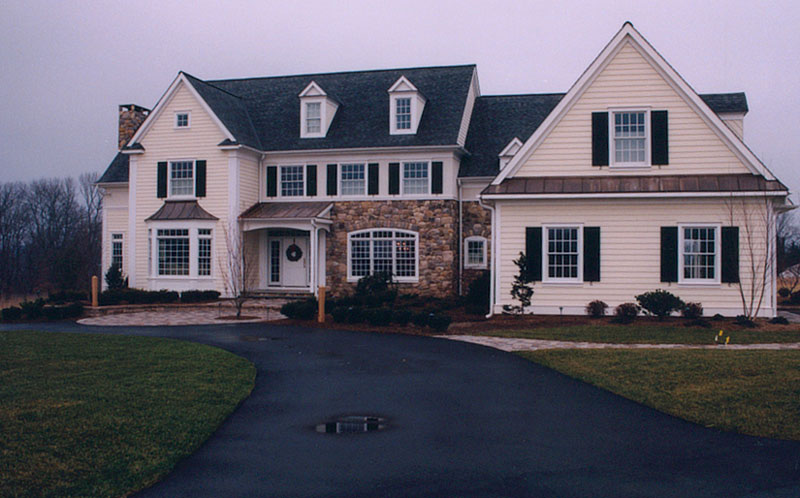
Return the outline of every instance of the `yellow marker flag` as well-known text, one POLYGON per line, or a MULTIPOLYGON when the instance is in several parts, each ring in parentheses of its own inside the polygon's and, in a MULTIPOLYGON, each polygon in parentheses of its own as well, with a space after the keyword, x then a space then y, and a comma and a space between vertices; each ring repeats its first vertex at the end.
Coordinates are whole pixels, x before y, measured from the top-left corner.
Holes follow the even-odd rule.
POLYGON ((728 345, 729 343, 730 337, 729 335, 726 339, 726 340, 725 344, 728 345))

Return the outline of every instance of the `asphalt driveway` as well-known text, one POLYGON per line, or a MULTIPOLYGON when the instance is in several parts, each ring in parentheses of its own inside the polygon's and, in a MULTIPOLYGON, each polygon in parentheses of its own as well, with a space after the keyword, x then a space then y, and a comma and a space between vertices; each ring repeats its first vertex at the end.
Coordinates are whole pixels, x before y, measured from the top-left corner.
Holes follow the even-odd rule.
POLYGON ((679 497, 800 496, 800 443, 762 439, 715 431, 670 417, 509 354, 477 345, 434 338, 281 327, 259 324, 181 327, 102 328, 60 324, 36 326, 41 329, 145 335, 185 339, 221 347, 251 360, 258 370, 254 392, 199 451, 184 461, 162 482, 136 496, 233 496, 526 497, 679 497), (315 426, 339 415, 371 415, 386 418, 388 429, 371 433, 342 435, 317 433, 315 426))

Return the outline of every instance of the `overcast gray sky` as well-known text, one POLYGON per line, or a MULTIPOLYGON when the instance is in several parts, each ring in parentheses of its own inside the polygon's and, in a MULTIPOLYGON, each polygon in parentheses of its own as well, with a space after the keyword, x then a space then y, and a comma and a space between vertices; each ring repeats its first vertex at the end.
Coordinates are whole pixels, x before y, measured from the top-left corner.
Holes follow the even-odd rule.
POLYGON ((800 190, 800 5, 796 1, 646 1, 582 2, 569 0, 525 2, 483 1, 309 1, 277 2, 215 1, 85 2, 28 0, 0 1, 0 132, 3 148, 0 158, 0 182, 103 171, 116 152, 117 104, 133 103, 152 108, 180 69, 204 79, 214 79, 417 66, 477 63, 482 94, 565 92, 627 19, 631 22, 699 93, 746 91, 751 112, 745 117, 745 141, 794 192, 800 190))

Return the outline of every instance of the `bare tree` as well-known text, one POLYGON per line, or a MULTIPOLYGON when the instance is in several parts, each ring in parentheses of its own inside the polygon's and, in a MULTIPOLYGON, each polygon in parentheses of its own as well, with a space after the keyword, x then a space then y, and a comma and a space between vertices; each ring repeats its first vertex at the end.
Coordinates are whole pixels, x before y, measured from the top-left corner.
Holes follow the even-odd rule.
POLYGON ((24 287, 24 277, 27 269, 25 254, 27 230, 29 225, 25 210, 27 191, 25 185, 21 183, 6 183, 0 185, 0 294, 27 291, 24 287))
POLYGON ((243 232, 236 227, 230 229, 225 225, 223 228, 227 250, 220 264, 226 292, 231 297, 236 308, 236 317, 241 319, 241 313, 244 303, 250 299, 257 269, 257 252, 246 244, 243 232))
POLYGON ((102 275, 101 261, 102 247, 102 190, 95 185, 99 174, 95 172, 81 174, 78 180, 84 215, 84 231, 85 257, 86 261, 85 270, 89 279, 94 275, 102 275))
POLYGON ((772 198, 763 195, 763 198, 731 198, 727 201, 731 226, 740 226, 739 243, 740 255, 746 256, 744 263, 740 262, 740 274, 737 284, 742 304, 743 315, 749 319, 755 318, 759 313, 764 301, 775 265, 776 253, 775 249, 776 243, 775 225, 777 213, 772 198))

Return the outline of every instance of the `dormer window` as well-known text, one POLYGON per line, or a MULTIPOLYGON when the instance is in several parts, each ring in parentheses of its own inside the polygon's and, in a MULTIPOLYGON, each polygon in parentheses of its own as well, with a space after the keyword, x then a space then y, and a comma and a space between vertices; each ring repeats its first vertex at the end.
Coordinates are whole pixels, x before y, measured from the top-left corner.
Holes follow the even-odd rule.
POLYGON ((411 98, 398 98, 395 100, 396 108, 396 126, 398 130, 407 130, 411 128, 411 98))
POLYGON ((316 83, 312 81, 306 87, 299 95, 300 101, 300 138, 324 138, 327 134, 329 128, 339 104, 332 98, 316 83))
POLYGON ((416 87, 405 77, 401 76, 392 86, 388 91, 389 95, 390 115, 390 134, 394 135, 405 134, 416 134, 423 112, 426 100, 416 87))
POLYGON ((310 103, 306 103, 306 132, 309 134, 318 134, 321 130, 321 102, 312 102, 310 103))
POLYGON ((514 137, 507 145, 498 155, 501 170, 509 163, 521 148, 523 145, 522 141, 518 138, 514 137))

